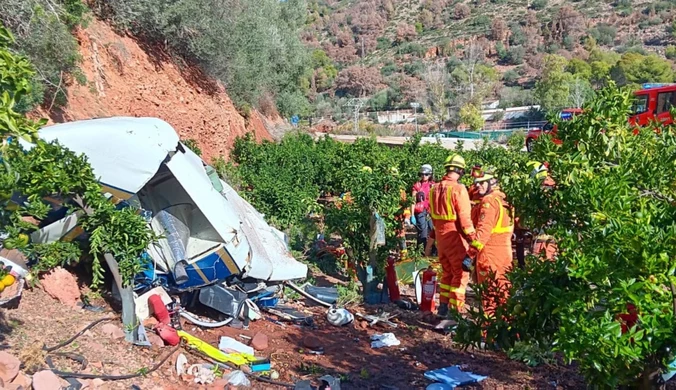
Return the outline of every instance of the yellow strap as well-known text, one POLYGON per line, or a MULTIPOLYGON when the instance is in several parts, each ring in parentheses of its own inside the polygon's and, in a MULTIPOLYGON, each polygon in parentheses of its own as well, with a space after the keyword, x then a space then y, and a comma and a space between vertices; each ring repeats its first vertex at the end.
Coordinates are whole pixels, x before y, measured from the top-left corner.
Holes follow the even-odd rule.
POLYGON ((466 290, 466 288, 460 287, 450 287, 450 292, 458 294, 465 294, 466 290))
POLYGON ((451 288, 451 286, 446 284, 440 283, 439 282, 439 286, 440 290, 450 290, 451 288))
POLYGON ((447 292, 440 292, 440 296, 448 297, 451 295, 447 292))
POLYGON ((185 341, 191 348, 195 349, 217 361, 224 363, 232 363, 238 366, 243 365, 256 360, 254 356, 244 353, 232 353, 228 354, 219 350, 208 343, 204 342, 204 341, 181 330, 177 330, 179 337, 185 341))

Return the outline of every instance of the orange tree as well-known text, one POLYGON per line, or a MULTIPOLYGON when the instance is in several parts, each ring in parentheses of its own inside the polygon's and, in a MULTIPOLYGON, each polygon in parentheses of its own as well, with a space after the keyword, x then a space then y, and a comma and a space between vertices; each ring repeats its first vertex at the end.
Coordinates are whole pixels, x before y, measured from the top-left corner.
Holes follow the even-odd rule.
POLYGON ((560 148, 546 139, 538 141, 532 158, 550 163, 551 173, 557 184, 553 191, 546 191, 523 174, 513 176, 514 190, 512 200, 526 220, 538 226, 548 225, 549 233, 557 237, 560 254, 555 262, 542 262, 530 257, 526 269, 512 272, 511 298, 498 309, 494 318, 470 317, 461 321, 456 340, 466 344, 477 344, 482 334, 477 323, 484 323, 488 344, 495 342, 502 348, 514 351, 515 347, 560 351, 568 361, 575 362, 590 384, 605 388, 614 388, 620 385, 642 388, 652 388, 658 385, 660 374, 674 357, 672 351, 676 339, 675 324, 676 217, 676 137, 671 128, 647 128, 634 135, 627 121, 632 101, 632 92, 611 86, 599 92, 596 98, 585 107, 586 113, 559 125, 560 148), (629 307, 635 307, 635 321, 626 315, 629 307))
POLYGON ((135 275, 142 270, 140 256, 154 237, 145 220, 130 209, 118 209, 103 196, 92 169, 85 156, 77 155, 55 142, 47 143, 37 137, 37 131, 46 121, 31 121, 15 111, 16 102, 30 92, 30 80, 34 73, 32 66, 26 59, 11 52, 9 48, 13 42, 12 34, 0 24, 0 140, 2 145, 0 149, 0 235, 3 247, 19 249, 38 261, 32 270, 36 272, 46 271, 55 266, 78 262, 81 255, 80 247, 73 243, 36 244, 31 242, 28 235, 44 223, 52 206, 47 198, 58 199, 73 212, 86 208, 88 212, 81 217, 81 225, 90 238, 86 246, 92 257, 93 284, 98 285, 102 282, 103 270, 98 255, 111 254, 117 261, 124 286, 131 284, 135 275), (27 151, 16 141, 20 138, 30 142, 34 145, 27 151))

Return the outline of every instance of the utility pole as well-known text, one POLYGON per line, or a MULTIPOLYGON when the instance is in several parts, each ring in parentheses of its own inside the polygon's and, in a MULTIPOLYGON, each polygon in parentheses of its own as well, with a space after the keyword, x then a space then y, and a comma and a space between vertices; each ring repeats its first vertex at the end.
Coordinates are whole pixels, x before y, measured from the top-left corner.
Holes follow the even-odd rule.
POLYGON ((355 134, 358 133, 359 129, 359 112, 361 108, 364 104, 366 99, 362 98, 353 98, 348 101, 347 106, 349 107, 353 107, 354 113, 353 111, 354 117, 354 128, 355 134))
POLYGON ((418 131, 417 113, 417 108, 420 107, 420 103, 414 102, 413 101, 410 105, 414 110, 415 130, 417 134, 419 130, 418 131))

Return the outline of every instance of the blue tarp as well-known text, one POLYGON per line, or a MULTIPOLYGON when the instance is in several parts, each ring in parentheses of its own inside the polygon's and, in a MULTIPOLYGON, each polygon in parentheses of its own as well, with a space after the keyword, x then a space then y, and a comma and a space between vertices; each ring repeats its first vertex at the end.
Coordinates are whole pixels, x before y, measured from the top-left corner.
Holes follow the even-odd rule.
MULTIPOLYGON (((427 379, 447 385, 451 389, 456 387, 479 382, 487 378, 486 376, 477 375, 470 372, 465 372, 460 369, 460 366, 454 366, 443 368, 426 372, 424 375, 427 379)), ((437 388, 441 389, 444 387, 438 387, 437 388)))

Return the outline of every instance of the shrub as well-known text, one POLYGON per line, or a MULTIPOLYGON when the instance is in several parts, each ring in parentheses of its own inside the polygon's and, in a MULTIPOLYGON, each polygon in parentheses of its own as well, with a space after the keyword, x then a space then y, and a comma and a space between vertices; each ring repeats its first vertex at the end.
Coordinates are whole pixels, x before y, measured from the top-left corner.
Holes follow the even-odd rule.
POLYGON ((505 84, 505 85, 512 86, 516 84, 520 78, 520 76, 516 70, 512 69, 510 69, 503 74, 503 80, 505 84))
POLYGON ((523 62, 526 53, 526 49, 522 46, 512 46, 508 51, 506 58, 506 63, 513 65, 521 65, 523 62))
POLYGON ((672 45, 668 45, 665 50, 665 54, 666 58, 673 60, 676 59, 676 46, 672 45))
POLYGON ((418 57, 422 57, 426 51, 424 47, 420 44, 416 42, 408 42, 404 44, 399 46, 399 52, 402 54, 411 54, 418 57))
POLYGON ((16 39, 15 49, 29 59, 38 71, 32 82, 35 87, 19 104, 18 110, 26 112, 43 103, 48 108, 60 107, 67 103, 66 88, 69 78, 79 72, 78 65, 80 61, 79 46, 71 31, 86 20, 86 6, 79 0, 50 1, 46 0, 7 0, 0 3, 0 20, 15 33, 16 39))
POLYGON ((394 63, 390 61, 383 66, 380 71, 381 71, 381 75, 385 76, 385 77, 389 76, 397 71, 397 67, 394 63))
POLYGON ((245 2, 230 0, 215 3, 208 0, 201 0, 174 2, 161 2, 153 0, 95 0, 95 4, 98 14, 107 18, 121 29, 128 30, 149 40, 168 44, 173 51, 198 64, 209 74, 224 82, 228 89, 228 93, 235 103, 256 104, 262 94, 293 96, 296 101, 307 85, 307 74, 310 67, 310 55, 300 40, 300 31, 306 22, 307 10, 302 2, 290 1, 262 0, 254 2, 245 2))
POLYGON ((510 26, 511 34, 509 40, 510 44, 514 46, 519 45, 523 45, 528 39, 523 30, 518 24, 514 23, 510 26))
POLYGON ((589 30, 589 35, 595 39, 599 44, 606 45, 610 45, 614 44, 615 39, 617 31, 616 27, 603 23, 599 23, 596 27, 589 30))
POLYGON ((416 61, 414 62, 405 64, 404 67, 404 72, 412 76, 420 76, 425 69, 425 67, 422 61, 416 61))
POLYGON ((548 0, 533 0, 531 3, 530 7, 535 10, 544 10, 548 3, 548 0))
POLYGON ((505 61, 507 56, 507 50, 502 42, 497 42, 495 45, 496 54, 501 61, 505 61))
POLYGON ((378 37, 377 40, 376 50, 384 50, 388 49, 392 47, 392 42, 388 39, 385 37, 378 37))

